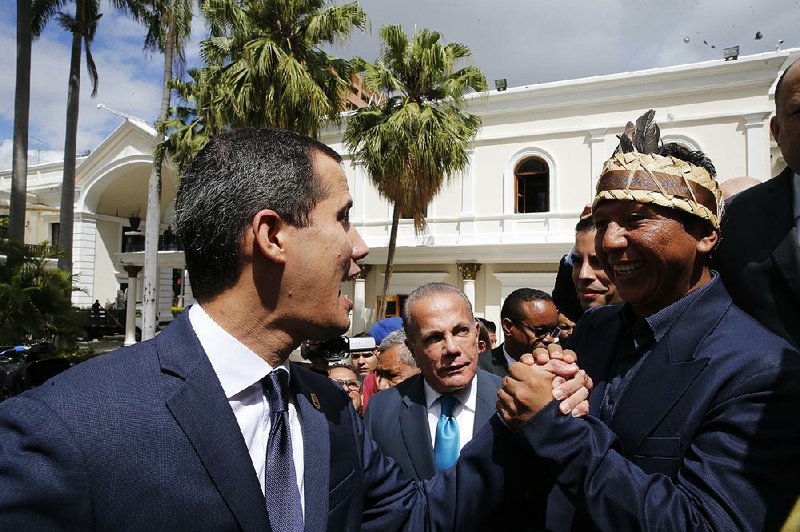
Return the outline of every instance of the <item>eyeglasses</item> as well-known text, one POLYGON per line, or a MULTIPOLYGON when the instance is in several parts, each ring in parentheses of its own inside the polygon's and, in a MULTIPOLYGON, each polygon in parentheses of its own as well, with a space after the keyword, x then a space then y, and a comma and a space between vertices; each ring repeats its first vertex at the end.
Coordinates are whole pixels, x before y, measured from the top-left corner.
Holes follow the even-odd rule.
POLYGON ((562 330, 559 326, 545 326, 533 327, 529 325, 525 324, 521 322, 513 322, 517 325, 523 328, 533 334, 535 338, 540 339, 549 336, 552 338, 557 338, 561 334, 562 330))
POLYGON ((359 381, 356 379, 330 379, 337 383, 346 390, 349 389, 359 391, 361 387, 359 381))

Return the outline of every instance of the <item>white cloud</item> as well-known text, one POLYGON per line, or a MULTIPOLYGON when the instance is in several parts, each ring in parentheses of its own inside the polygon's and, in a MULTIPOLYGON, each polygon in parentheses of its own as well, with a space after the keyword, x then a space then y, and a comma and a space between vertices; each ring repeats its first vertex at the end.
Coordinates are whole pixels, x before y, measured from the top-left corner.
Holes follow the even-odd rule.
MULTIPOLYGON (((28 167, 36 164, 63 161, 63 151, 51 150, 29 149, 28 154, 28 167)), ((13 149, 13 143, 12 139, 4 139, 0 144, 0 170, 6 170, 11 169, 12 165, 13 149)))

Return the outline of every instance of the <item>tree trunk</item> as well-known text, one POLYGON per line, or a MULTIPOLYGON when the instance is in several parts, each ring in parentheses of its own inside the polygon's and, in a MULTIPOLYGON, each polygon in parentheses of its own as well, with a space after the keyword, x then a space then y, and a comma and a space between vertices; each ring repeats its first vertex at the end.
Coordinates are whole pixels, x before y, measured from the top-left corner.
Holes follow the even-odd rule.
POLYGON ((390 286, 391 278, 393 271, 393 264, 396 247, 397 234, 398 230, 400 214, 400 207, 396 201, 393 208, 392 226, 391 230, 385 270, 385 276, 380 308, 378 315, 378 320, 384 319, 387 305, 388 291, 390 286))
MULTIPOLYGON (((61 192, 59 246, 62 253, 58 262, 59 268, 72 275, 72 253, 74 214, 74 195, 75 191, 77 130, 79 111, 80 79, 80 66, 82 50, 82 36, 80 31, 73 31, 68 88, 62 188, 61 192)), ((76 1, 76 20, 83 21, 85 17, 83 0, 76 1)))
MULTIPOLYGON (((160 212, 162 166, 163 160, 163 149, 156 147, 154 151, 153 167, 148 185, 147 208, 145 231, 145 255, 144 266, 142 340, 146 340, 154 337, 156 332, 158 317, 158 300, 159 286, 158 263, 158 239, 160 231, 160 212)), ((172 78, 172 71, 175 35, 174 18, 172 14, 168 13, 166 44, 164 55, 162 94, 160 113, 156 128, 158 134, 157 142, 162 144, 165 134, 163 123, 168 117, 171 94, 169 83, 172 78)))
POLYGON ((31 21, 31 0, 17 0, 17 52, 13 150, 12 177, 9 215, 9 237, 22 243, 24 239, 26 208, 29 112, 32 34, 31 21))

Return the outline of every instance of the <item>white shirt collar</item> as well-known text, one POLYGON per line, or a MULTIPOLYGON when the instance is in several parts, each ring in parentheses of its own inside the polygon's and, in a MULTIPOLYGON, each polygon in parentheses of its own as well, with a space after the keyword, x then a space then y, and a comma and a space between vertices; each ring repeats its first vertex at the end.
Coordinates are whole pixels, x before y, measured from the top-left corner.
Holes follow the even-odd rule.
POLYGON ((797 173, 793 173, 793 182, 794 214, 795 220, 800 219, 800 175, 797 173))
MULTIPOLYGON (((230 399, 258 382, 275 369, 251 350, 226 331, 207 314, 199 303, 194 303, 189 310, 189 320, 192 327, 208 357, 227 398, 230 399)), ((288 360, 280 364, 291 376, 290 367, 288 360)))
MULTIPOLYGON (((471 412, 475 412, 477 399, 477 386, 474 385, 477 374, 468 385, 452 393, 452 394, 465 409, 471 412)), ((423 384, 427 411, 430 411, 432 407, 442 394, 434 390, 423 377, 423 384)))

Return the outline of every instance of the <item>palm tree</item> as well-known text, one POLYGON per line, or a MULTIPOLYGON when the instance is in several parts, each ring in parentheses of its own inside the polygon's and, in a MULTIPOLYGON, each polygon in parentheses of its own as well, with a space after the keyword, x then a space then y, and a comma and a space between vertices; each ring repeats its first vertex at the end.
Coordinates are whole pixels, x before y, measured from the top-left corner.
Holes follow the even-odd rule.
POLYGON ((193 108, 171 123, 173 129, 169 145, 171 154, 189 155, 202 146, 209 135, 231 127, 280 127, 316 137, 324 120, 337 120, 355 70, 353 61, 329 56, 321 46, 347 39, 353 28, 365 29, 367 22, 366 14, 355 1, 340 6, 326 5, 325 0, 254 0, 244 3, 231 0, 205 0, 202 11, 211 28, 211 37, 201 43, 201 52, 207 66, 190 73, 194 81, 178 84, 180 92, 193 108))
MULTIPOLYGON (((74 203, 77 139, 77 129, 79 110, 80 78, 80 65, 83 49, 86 49, 86 63, 92 85, 92 96, 96 96, 98 80, 97 70, 91 54, 91 44, 95 35, 98 20, 102 16, 99 12, 99 0, 75 0, 75 16, 60 12, 56 15, 60 25, 72 34, 71 54, 68 87, 64 157, 60 210, 59 244, 62 252, 58 262, 59 268, 72 275, 72 234, 74 218, 74 203)), ((33 0, 33 35, 39 35, 50 18, 68 2, 65 0, 33 0)))
POLYGON ((145 49, 163 53, 162 95, 159 117, 155 124, 159 142, 154 151, 153 166, 148 185, 147 208, 145 224, 145 252, 143 294, 142 340, 152 338, 155 334, 157 323, 158 275, 158 239, 160 231, 160 208, 164 151, 163 140, 165 136, 171 101, 171 89, 174 67, 183 65, 185 46, 190 37, 193 6, 193 0, 144 0, 136 6, 128 6, 128 11, 133 17, 146 25, 145 49))
POLYGON ((468 165, 467 148, 480 127, 480 119, 462 110, 464 94, 486 90, 486 79, 478 68, 470 65, 456 70, 457 61, 470 57, 469 47, 458 43, 441 44, 439 32, 422 29, 410 39, 399 25, 386 25, 379 30, 382 46, 381 56, 375 64, 363 63, 364 83, 368 90, 385 95, 383 102, 358 109, 348 118, 344 139, 346 145, 357 160, 363 163, 379 193, 393 204, 392 222, 379 319, 385 316, 387 296, 392 274, 400 214, 413 217, 416 232, 425 229, 425 213, 427 206, 448 179, 468 165))
POLYGON ((28 141, 29 107, 30 97, 30 79, 32 36, 31 19, 31 0, 17 0, 17 53, 13 144, 12 185, 9 214, 9 237, 20 242, 24 242, 24 232, 26 208, 28 141))

